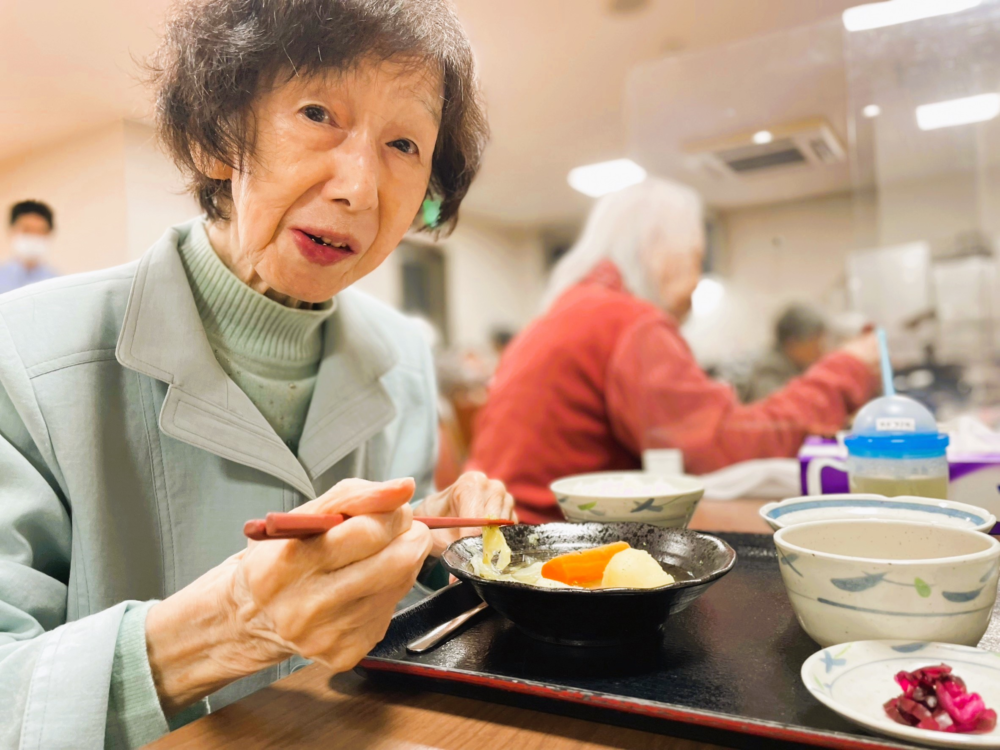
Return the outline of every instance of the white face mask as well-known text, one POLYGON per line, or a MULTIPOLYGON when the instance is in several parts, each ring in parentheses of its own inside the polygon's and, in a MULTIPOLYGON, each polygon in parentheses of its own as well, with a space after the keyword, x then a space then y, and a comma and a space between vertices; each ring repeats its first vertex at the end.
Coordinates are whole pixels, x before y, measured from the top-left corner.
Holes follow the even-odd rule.
POLYGON ((46 256, 51 246, 51 242, 49 238, 45 236, 19 233, 12 236, 11 241, 11 247, 15 257, 22 261, 31 262, 39 262, 46 256))

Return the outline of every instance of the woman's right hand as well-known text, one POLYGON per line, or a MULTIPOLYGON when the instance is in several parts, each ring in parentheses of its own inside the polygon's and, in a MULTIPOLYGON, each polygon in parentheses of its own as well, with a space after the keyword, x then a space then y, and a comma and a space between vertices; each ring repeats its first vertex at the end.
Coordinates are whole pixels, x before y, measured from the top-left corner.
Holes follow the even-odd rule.
POLYGON ((350 669, 383 637, 398 601, 409 591, 432 544, 429 530, 413 520, 409 503, 415 489, 411 479, 380 483, 351 479, 340 483, 323 496, 300 507, 295 512, 344 513, 352 517, 321 536, 306 540, 273 540, 249 543, 249 547, 149 610, 146 626, 147 652, 156 687, 166 714, 172 714, 228 683, 297 654, 319 662, 336 672, 350 669))
POLYGON ((840 351, 851 355, 862 362, 871 371, 877 374, 880 370, 880 351, 876 334, 871 331, 851 339, 841 346, 840 351))

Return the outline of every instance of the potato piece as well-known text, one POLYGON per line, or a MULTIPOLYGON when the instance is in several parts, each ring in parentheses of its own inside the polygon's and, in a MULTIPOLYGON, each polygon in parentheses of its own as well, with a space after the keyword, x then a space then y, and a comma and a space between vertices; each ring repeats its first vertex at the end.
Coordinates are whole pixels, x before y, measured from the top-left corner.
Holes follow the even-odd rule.
POLYGON ((653 588, 673 583, 675 579, 663 569, 657 561, 646 551, 630 548, 615 554, 606 566, 602 580, 601 588, 653 588))

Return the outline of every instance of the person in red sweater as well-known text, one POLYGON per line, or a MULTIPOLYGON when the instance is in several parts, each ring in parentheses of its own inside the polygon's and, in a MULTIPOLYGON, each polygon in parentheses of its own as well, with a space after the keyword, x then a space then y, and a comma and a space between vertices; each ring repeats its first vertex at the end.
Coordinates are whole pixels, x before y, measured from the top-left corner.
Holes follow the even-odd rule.
POLYGON ((579 241, 554 268, 546 300, 546 311, 508 346, 496 372, 487 402, 478 417, 468 467, 503 481, 515 499, 522 522, 539 523, 562 518, 548 485, 558 478, 583 472, 639 469, 644 448, 680 448, 688 471, 700 475, 749 458, 793 457, 808 433, 829 434, 841 428, 849 416, 875 394, 878 351, 871 333, 847 343, 772 396, 748 406, 741 405, 732 387, 710 379, 698 366, 678 327, 690 311, 692 296, 700 278, 704 241, 701 199, 687 187, 660 180, 651 180, 604 197, 595 204, 579 241))

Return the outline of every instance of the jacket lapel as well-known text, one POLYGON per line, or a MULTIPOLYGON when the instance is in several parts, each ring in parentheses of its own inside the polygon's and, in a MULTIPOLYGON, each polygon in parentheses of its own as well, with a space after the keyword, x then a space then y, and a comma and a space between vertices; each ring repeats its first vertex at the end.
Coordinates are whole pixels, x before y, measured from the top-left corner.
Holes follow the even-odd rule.
POLYGON ((132 287, 116 351, 117 359, 123 366, 170 384, 160 414, 160 428, 165 434, 229 460, 266 472, 284 481, 310 498, 316 497, 314 487, 304 468, 249 399, 228 377, 215 358, 196 307, 177 247, 190 228, 190 223, 170 229, 141 259, 132 287))
POLYGON ((338 462, 359 448, 388 425, 396 417, 396 408, 381 378, 396 365, 399 355, 391 343, 365 315, 358 292, 348 289, 338 295, 336 312, 325 324, 324 354, 299 447, 299 459, 311 479, 315 481, 338 462))

